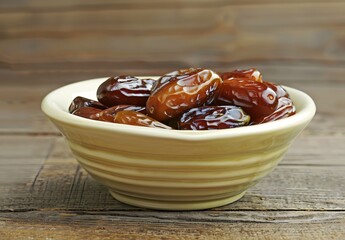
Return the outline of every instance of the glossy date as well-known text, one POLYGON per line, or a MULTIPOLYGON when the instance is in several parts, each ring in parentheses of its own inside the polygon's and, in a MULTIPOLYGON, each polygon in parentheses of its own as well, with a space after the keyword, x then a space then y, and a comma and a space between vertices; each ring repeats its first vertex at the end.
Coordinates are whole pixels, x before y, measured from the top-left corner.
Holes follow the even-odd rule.
POLYGON ((112 77, 108 79, 99 86, 97 90, 97 97, 99 102, 109 107, 123 104, 130 105, 145 106, 147 100, 150 95, 152 87, 155 82, 153 79, 140 79, 135 77, 129 76, 118 76, 116 77, 112 77))
POLYGON ((69 112, 71 113, 82 107, 91 107, 103 110, 104 109, 108 108, 102 104, 98 102, 84 97, 79 96, 75 98, 74 99, 71 103, 69 107, 69 112))
POLYGON ((221 78, 217 74, 210 70, 197 68, 190 68, 172 72, 161 77, 155 85, 148 100, 147 99, 146 107, 148 114, 159 121, 165 121, 179 116, 189 109, 209 103, 212 101, 222 82, 221 78))
POLYGON ((258 123, 262 123, 275 121, 281 119, 294 115, 296 112, 295 106, 294 105, 291 99, 286 97, 282 97, 278 99, 278 104, 274 112, 269 115, 262 118, 258 123))
POLYGON ((232 80, 224 81, 221 88, 220 92, 216 101, 217 105, 233 105, 241 107, 245 112, 251 116, 252 122, 257 123, 264 117, 269 115, 274 112, 276 108, 278 103, 278 99, 277 94, 271 87, 263 82, 259 82, 251 80, 234 79, 232 80))
POLYGON ((211 70, 199 68, 190 68, 175 71, 164 75, 157 80, 136 78, 131 76, 119 76, 109 78, 99 86, 96 93, 99 102, 83 97, 76 97, 69 106, 69 112, 75 115, 96 120, 140 126, 169 129, 194 130, 204 130, 232 128, 269 122, 288 117, 296 113, 295 107, 287 92, 282 86, 263 81, 261 73, 257 69, 236 70, 217 74, 211 70))
POLYGON ((139 112, 127 110, 125 110, 117 113, 114 118, 114 122, 123 124, 148 127, 157 128, 170 129, 172 128, 168 126, 144 114, 139 112))
POLYGON ((145 107, 141 106, 127 105, 116 105, 118 106, 111 107, 100 112, 99 115, 99 120, 104 121, 110 122, 114 122, 115 115, 119 112, 122 111, 127 110, 139 112, 146 114, 146 110, 145 107))
POLYGON ((281 86, 268 82, 262 82, 246 79, 228 79, 223 82, 218 96, 216 100, 216 104, 226 104, 235 105, 241 107, 245 112, 251 116, 251 123, 256 124, 273 121, 293 115, 295 112, 294 106, 286 90, 281 86))
POLYGON ((228 80, 237 79, 251 80, 259 82, 263 82, 261 73, 257 70, 254 68, 249 68, 251 69, 241 70, 239 69, 229 72, 220 73, 219 75, 222 79, 224 81, 228 80))
POLYGON ((185 130, 205 130, 222 129, 233 128, 248 125, 250 121, 250 116, 245 113, 240 107, 234 106, 204 106, 197 108, 193 108, 183 114, 179 121, 177 122, 178 126, 178 129, 185 130))
POLYGON ((99 115, 102 110, 97 108, 91 107, 82 107, 72 112, 72 114, 77 116, 94 120, 99 120, 99 115))

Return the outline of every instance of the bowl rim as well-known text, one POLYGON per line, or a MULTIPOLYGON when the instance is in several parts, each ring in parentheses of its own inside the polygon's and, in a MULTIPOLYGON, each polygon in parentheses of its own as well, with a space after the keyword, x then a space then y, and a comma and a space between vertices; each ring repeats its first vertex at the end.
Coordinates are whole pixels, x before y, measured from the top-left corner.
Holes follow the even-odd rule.
MULTIPOLYGON (((311 97, 302 91, 289 87, 283 86, 289 93, 294 102, 296 97, 304 101, 299 103, 300 107, 295 115, 286 118, 271 122, 255 125, 246 126, 237 128, 216 130, 199 131, 189 130, 176 130, 144 127, 105 122, 88 119, 76 116, 61 108, 58 103, 59 99, 58 98, 62 92, 73 88, 77 88, 80 90, 89 84, 97 82, 101 83, 109 77, 102 77, 104 78, 99 78, 84 80, 69 84, 58 88, 52 91, 44 97, 41 104, 41 108, 45 115, 54 122, 56 121, 80 128, 87 128, 95 130, 106 131, 110 133, 124 133, 133 135, 180 140, 185 141, 199 141, 217 139, 232 138, 242 136, 261 134, 276 131, 280 131, 286 129, 290 129, 294 127, 304 125, 304 127, 309 123, 315 114, 316 110, 315 104, 311 97)), ((140 76, 140 78, 152 78, 157 79, 157 76, 140 76)), ((68 105, 64 107, 68 110, 68 105)))

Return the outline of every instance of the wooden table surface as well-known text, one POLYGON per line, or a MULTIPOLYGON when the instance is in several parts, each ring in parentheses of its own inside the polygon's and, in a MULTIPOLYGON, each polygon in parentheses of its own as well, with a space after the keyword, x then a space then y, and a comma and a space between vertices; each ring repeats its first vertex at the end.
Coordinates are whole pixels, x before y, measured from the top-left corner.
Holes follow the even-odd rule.
POLYGON ((293 86, 305 91, 315 99, 318 109, 315 118, 294 143, 284 159, 275 170, 254 187, 250 189, 240 201, 223 207, 202 211, 176 212, 148 210, 129 206, 116 201, 110 195, 105 188, 89 177, 73 158, 63 138, 42 113, 39 106, 42 97, 60 84, 43 82, 32 86, 26 82, 20 80, 14 84, 10 83, 2 85, 0 91, 1 100, 0 171, 0 239, 72 239, 77 238, 88 239, 132 239, 138 237, 142 239, 193 239, 238 239, 250 237, 261 239, 288 239, 298 237, 305 239, 343 239, 345 235, 345 131, 344 111, 345 101, 344 95, 345 84, 329 85, 324 83, 310 84, 293 83, 293 86))
POLYGON ((274 2, 265 0, 203 1, 185 0, 113 1, 101 0, 96 2, 73 0, 48 1, 38 0, 33 1, 7 0, 2 2, 0 9, 0 218, 0 239, 314 239, 345 239, 345 50, 344 46, 345 32, 344 2, 315 0, 274 2), (203 211, 155 211, 128 206, 113 199, 104 187, 93 180, 77 163, 71 154, 62 136, 40 111, 40 103, 43 97, 52 90, 65 84, 90 78, 121 74, 143 75, 158 74, 186 66, 199 66, 210 67, 218 71, 236 68, 258 67, 266 80, 280 83, 305 91, 315 100, 317 107, 316 117, 296 140, 283 160, 275 170, 254 187, 249 190, 240 201, 229 205, 203 211), (202 16, 216 16, 208 19, 202 16))

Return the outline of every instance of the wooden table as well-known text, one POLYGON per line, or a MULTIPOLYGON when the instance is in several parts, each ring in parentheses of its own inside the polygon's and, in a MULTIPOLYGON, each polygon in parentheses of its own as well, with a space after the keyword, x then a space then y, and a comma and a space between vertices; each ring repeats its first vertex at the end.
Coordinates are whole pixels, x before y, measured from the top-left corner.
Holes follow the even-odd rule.
POLYGON ((292 0, 282 1, 253 0, 239 1, 149 0, 87 1, 73 0, 43 1, 4 0, 0 8, 0 239, 229 239, 345 239, 345 51, 344 44, 345 34, 344 1, 310 0, 300 1, 292 0), (161 74, 176 69, 189 66, 209 67, 218 71, 238 68, 257 67, 263 74, 265 79, 303 90, 315 100, 317 107, 317 114, 311 123, 297 139, 280 165, 236 203, 210 210, 182 212, 156 211, 127 206, 113 199, 105 188, 89 177, 73 158, 60 133, 45 117, 40 109, 40 101, 50 91, 65 84, 90 78, 120 74, 143 75, 161 74))
POLYGON ((32 85, 24 81, 14 83, 2 84, 0 91, 1 100, 0 171, 0 239, 112 239, 160 239, 226 239, 230 238, 281 239, 299 238, 308 239, 345 239, 345 131, 344 110, 339 110, 345 106, 345 84, 329 85, 321 82, 316 84, 296 83, 292 85, 307 92, 315 99, 318 109, 317 114, 311 124, 298 138, 280 165, 266 178, 247 192, 240 201, 223 207, 202 211, 176 212, 148 210, 129 206, 116 201, 110 195, 105 188, 89 177, 73 158, 63 138, 41 112, 39 106, 42 97, 60 84, 43 82, 32 85))

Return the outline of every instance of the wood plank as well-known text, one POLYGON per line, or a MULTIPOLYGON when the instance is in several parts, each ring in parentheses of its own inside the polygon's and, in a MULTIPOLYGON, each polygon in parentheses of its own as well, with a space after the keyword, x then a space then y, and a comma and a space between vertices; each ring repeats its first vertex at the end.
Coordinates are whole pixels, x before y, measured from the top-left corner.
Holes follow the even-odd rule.
MULTIPOLYGON (((311 158, 314 145, 318 147, 332 138, 315 138, 311 136, 300 140, 301 148, 292 148, 284 161, 270 174, 254 187, 250 189, 240 201, 218 209, 225 210, 340 210, 345 210, 345 189, 343 184, 345 177, 343 173, 345 166, 343 162, 345 148, 335 142, 344 142, 344 137, 335 139, 325 146, 330 151, 324 152, 320 150, 314 153, 321 156, 315 160, 311 158), (327 166, 322 160, 327 159, 327 166), (303 148, 306 152, 303 156, 303 148)), ((126 210, 137 209, 116 201, 111 197, 106 188, 93 180, 76 162, 69 151, 63 138, 58 138, 49 156, 33 182, 32 180, 11 186, 10 192, 7 187, 7 197, 1 201, 0 210, 6 210, 23 211, 29 209, 35 209, 98 210, 126 210)), ((0 193, 4 191, 0 189, 0 193)))
MULTIPOLYGON (((52 11, 74 9, 88 9, 120 8, 124 9, 133 8, 182 8, 206 8, 214 6, 239 5, 262 4, 277 4, 277 0, 259 0, 255 1, 251 0, 232 0, 228 1, 220 0, 167 0, 163 2, 158 0, 149 0, 145 1, 135 0, 118 0, 115 2, 111 0, 100 0, 96 2, 89 0, 75 0, 72 2, 67 0, 63 0, 56 2, 49 2, 42 0, 29 0, 24 2, 19 0, 3 0, 0 10, 1 9, 8 11, 36 11, 34 10, 52 11)), ((305 0, 301 1, 297 0, 287 0, 283 3, 300 3, 304 4, 311 3, 319 3, 326 2, 323 0, 305 0)), ((330 0, 329 2, 342 2, 342 0, 330 0)))
POLYGON ((32 185, 35 181, 35 177, 38 175, 41 168, 49 154, 53 145, 54 139, 53 137, 44 137, 36 138, 25 136, 0 136, 0 205, 4 206, 8 203, 13 203, 27 197, 32 185))
MULTIPOLYGON (((33 180, 37 174, 42 165, 46 159, 52 147, 54 141, 54 137, 45 137, 35 138, 24 136, 16 137, 18 136, 0 136, 0 186, 16 184, 17 183, 27 183, 33 180)), ((0 199, 2 196, 0 193, 0 199)))
POLYGON ((22 86, 19 79, 15 84, 10 87, 1 86, 0 91, 0 108, 4 111, 0 118, 0 132, 5 134, 14 133, 22 133, 43 134, 47 132, 57 133, 56 129, 44 115, 40 108, 40 104, 45 94, 53 90, 56 86, 53 85, 49 87, 45 86, 34 87, 22 86))
POLYGON ((0 60, 12 64, 29 62, 50 63, 65 61, 70 62, 91 59, 99 61, 145 61, 164 62, 173 60, 178 62, 183 60, 190 65, 202 65, 203 61, 213 62, 218 61, 229 62, 251 60, 258 58, 266 60, 275 60, 279 59, 294 60, 345 61, 343 42, 345 34, 343 22, 345 18, 343 11, 345 3, 317 3, 297 4, 268 4, 230 5, 219 7, 178 9, 174 11, 170 9, 108 9, 100 10, 47 12, 39 11, 32 13, 0 13, 0 20, 1 31, 0 60), (318 12, 305 17, 306 13, 318 12))
POLYGON ((61 85, 81 80, 114 75, 127 75, 144 76, 161 75, 179 69, 194 66, 214 69, 214 71, 221 72, 237 69, 244 69, 254 67, 260 70, 264 76, 266 80, 282 84, 289 85, 297 83, 304 83, 324 85, 345 84, 344 76, 345 72, 344 63, 317 61, 274 60, 271 61, 263 59, 223 62, 225 61, 205 61, 200 58, 200 64, 191 64, 187 59, 171 60, 162 62, 150 60, 151 61, 109 61, 84 59, 80 61, 74 60, 70 62, 53 62, 29 63, 9 63, 0 61, 0 83, 3 85, 17 85, 22 84, 31 85, 52 84, 61 85))
MULTIPOLYGON (((151 76, 158 76, 182 68, 191 67, 185 62, 153 62, 155 63, 132 61, 134 62, 86 62, 65 62, 43 63, 31 64, 27 63, 18 65, 6 64, 2 65, 4 69, 0 69, 0 82, 3 87, 7 86, 24 87, 33 86, 49 90, 62 85, 74 82, 88 79, 118 75, 151 76)), ((257 61, 248 61, 231 63, 229 62, 208 62, 199 67, 209 68, 217 72, 230 71, 236 69, 257 68, 262 73, 265 80, 289 86, 294 85, 304 87, 313 87, 313 88, 336 85, 336 86, 345 84, 344 76, 345 72, 343 63, 330 63, 314 61, 285 61, 281 60, 273 61, 255 60, 257 61)))
POLYGON ((134 30, 151 36, 152 32, 164 32, 169 35, 174 35, 179 32, 172 32, 168 30, 180 30, 187 29, 191 30, 190 34, 194 33, 202 27, 206 29, 218 23, 221 27, 222 22, 229 29, 217 29, 220 30, 231 30, 235 27, 234 20, 242 27, 258 27, 270 26, 274 28, 284 26, 296 26, 297 22, 312 27, 321 22, 332 25, 344 19, 341 11, 344 6, 343 2, 328 2, 324 1, 317 3, 298 3, 262 4, 258 3, 248 4, 236 4, 228 3, 223 6, 212 3, 206 8, 199 4, 189 8, 184 8, 178 5, 160 9, 158 5, 144 8, 139 5, 133 5, 127 9, 115 6, 113 7, 105 6, 102 8, 93 8, 81 10, 73 8, 71 10, 65 9, 62 11, 48 11, 22 12, 2 11, 0 15, 2 31, 10 33, 31 32, 43 31, 54 32, 64 31, 69 32, 75 28, 81 30, 109 30, 108 34, 115 33, 110 30, 130 32, 134 30), (311 13, 317 9, 318 15, 309 14, 309 18, 304 18, 306 8, 311 13), (61 27, 57 29, 48 29, 53 24, 61 27), (57 16, 65 16, 68 18, 58 20, 57 16), (213 16, 204 20, 201 16, 213 16), (34 14, 37 19, 33 22, 32 15, 34 14), (273 18, 277 18, 278 21, 269 21, 273 18), (138 26, 138 20, 143 20, 138 26), (162 22, 155 22, 158 18, 162 22), (257 16, 259 21, 254 21, 257 16), (240 16, 245 17, 240 20, 240 16), (29 24, 34 22, 34 26, 29 24), (95 29, 97 25, 100 29, 95 29), (290 17, 292 13, 294 18, 290 17), (273 8, 276 12, 272 12, 273 8), (195 27, 194 31, 191 27, 195 27))
POLYGON ((280 164, 283 165, 300 165, 307 166, 311 165, 326 166, 345 166, 345 136, 315 136, 306 134, 302 134, 297 138, 288 151, 287 155, 280 164))
POLYGON ((345 136, 345 112, 341 110, 345 107, 345 99, 342 93, 338 90, 343 88, 339 85, 327 84, 326 80, 324 85, 313 84, 293 83, 292 82, 289 86, 296 88, 310 95, 313 99, 316 105, 316 114, 312 121, 308 126, 303 133, 306 134, 318 135, 323 136, 327 135, 334 136, 345 136))
POLYGON ((50 238, 59 239, 172 239, 297 239, 343 239, 345 235, 345 212, 301 212, 271 211, 251 212, 236 211, 228 212, 211 211, 179 212, 140 212, 86 212, 81 213, 71 212, 41 211, 39 212, 7 213, 0 213, 1 226, 0 231, 1 236, 6 239, 19 239, 23 238, 46 239, 50 238))
POLYGON ((25 164, 34 164, 38 163, 39 165, 43 161, 38 162, 34 159, 41 159, 44 161, 48 156, 48 154, 56 138, 48 136, 47 137, 43 136, 39 137, 21 136, 0 136, 0 158, 1 160, 0 165, 7 164, 17 164, 19 165, 23 163, 17 163, 17 159, 27 159, 25 164))

